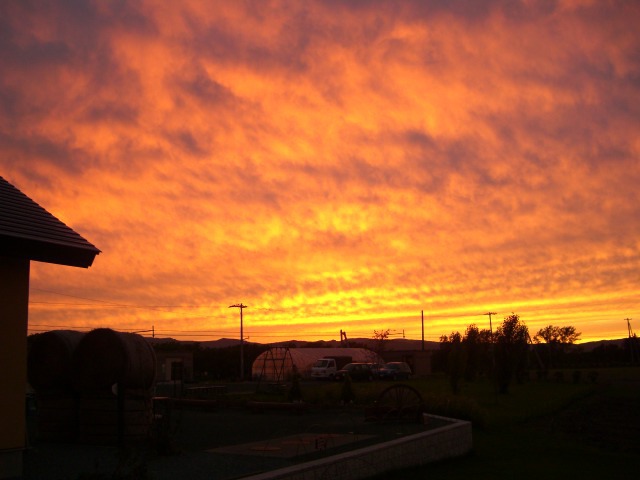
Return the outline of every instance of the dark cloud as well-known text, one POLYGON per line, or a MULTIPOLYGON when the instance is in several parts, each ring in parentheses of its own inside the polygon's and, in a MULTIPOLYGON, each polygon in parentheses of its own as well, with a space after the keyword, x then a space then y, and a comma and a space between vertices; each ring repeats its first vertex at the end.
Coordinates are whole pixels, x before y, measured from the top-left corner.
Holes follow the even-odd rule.
POLYGON ((139 114, 139 110, 135 107, 131 105, 119 103, 103 102, 99 105, 97 102, 88 107, 82 116, 83 120, 93 123, 105 122, 110 123, 115 123, 127 125, 136 125, 139 114))
POLYGON ((35 38, 31 38, 29 43, 23 46, 15 42, 13 38, 6 38, 2 44, 1 54, 5 63, 5 67, 18 68, 32 67, 37 66, 43 69, 49 68, 53 66, 66 63, 71 59, 72 53, 71 48, 65 43, 61 41, 39 41, 35 38))
POLYGON ((17 162, 25 173, 29 173, 33 169, 29 164, 43 162, 52 164, 69 174, 79 174, 85 165, 85 160, 95 158, 95 153, 75 147, 69 139, 60 141, 56 141, 40 135, 24 136, 7 135, 0 132, 0 148, 6 152, 15 152, 9 155, 13 162, 17 162))
POLYGON ((176 77, 175 83, 182 91, 191 96, 208 109, 214 107, 228 104, 238 100, 230 90, 209 76, 204 69, 200 67, 192 75, 176 77))

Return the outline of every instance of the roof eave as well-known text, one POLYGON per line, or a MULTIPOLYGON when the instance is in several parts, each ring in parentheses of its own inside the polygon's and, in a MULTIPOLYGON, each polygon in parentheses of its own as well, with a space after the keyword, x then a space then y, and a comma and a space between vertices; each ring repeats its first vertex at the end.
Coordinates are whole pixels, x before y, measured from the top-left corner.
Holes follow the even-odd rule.
POLYGON ((94 247, 72 246, 22 238, 0 235, 0 256, 19 258, 25 258, 30 260, 76 267, 87 268, 91 266, 95 258, 101 251, 94 247))

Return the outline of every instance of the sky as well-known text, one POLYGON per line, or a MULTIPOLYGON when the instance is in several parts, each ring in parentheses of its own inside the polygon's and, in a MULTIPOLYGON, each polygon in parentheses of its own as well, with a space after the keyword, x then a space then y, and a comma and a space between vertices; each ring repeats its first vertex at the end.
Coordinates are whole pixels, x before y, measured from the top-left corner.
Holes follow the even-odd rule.
POLYGON ((7 1, 0 2, 0 175, 102 250, 89 269, 31 262, 29 330, 113 328, 181 339, 239 338, 240 310, 229 306, 243 303, 243 335, 248 341, 325 340, 374 336, 374 331, 389 331, 391 337, 422 338, 433 340, 472 324, 488 329, 490 311, 494 328, 513 311, 533 334, 546 325, 575 326, 584 341, 625 337, 640 319, 640 1, 337 1, 7 1))

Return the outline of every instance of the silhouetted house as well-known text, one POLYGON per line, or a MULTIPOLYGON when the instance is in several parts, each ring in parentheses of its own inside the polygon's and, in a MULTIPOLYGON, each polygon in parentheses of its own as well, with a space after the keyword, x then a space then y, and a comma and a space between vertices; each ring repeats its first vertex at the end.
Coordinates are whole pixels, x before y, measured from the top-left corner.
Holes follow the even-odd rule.
POLYGON ((30 260, 88 268, 100 250, 48 212, 0 176, 0 364, 4 366, 0 380, 0 478, 20 477, 22 473, 22 457, 26 439, 25 414, 25 398, 27 378, 27 337, 30 260))

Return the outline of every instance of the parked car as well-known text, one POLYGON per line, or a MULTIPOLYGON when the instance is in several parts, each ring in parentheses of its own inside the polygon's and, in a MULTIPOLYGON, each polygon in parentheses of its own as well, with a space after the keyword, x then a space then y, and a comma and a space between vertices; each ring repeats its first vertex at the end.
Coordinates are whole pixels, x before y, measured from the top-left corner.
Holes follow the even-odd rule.
POLYGON ((371 369, 373 374, 373 378, 376 379, 380 378, 379 377, 379 373, 380 367, 381 369, 383 365, 376 363, 369 363, 371 369))
POLYGON ((403 362, 389 362, 384 365, 379 371, 379 378, 384 379, 399 380, 401 379, 408 380, 412 373, 411 369, 407 363, 403 362))
POLYGON ((366 363, 349 363, 336 373, 336 379, 340 380, 344 379, 348 374, 352 381, 359 381, 364 380, 369 381, 373 380, 376 376, 372 367, 372 364, 366 363))
POLYGON ((311 377, 315 379, 322 379, 335 380, 337 371, 343 368, 344 366, 352 361, 352 356, 325 356, 315 362, 311 369, 311 377))

